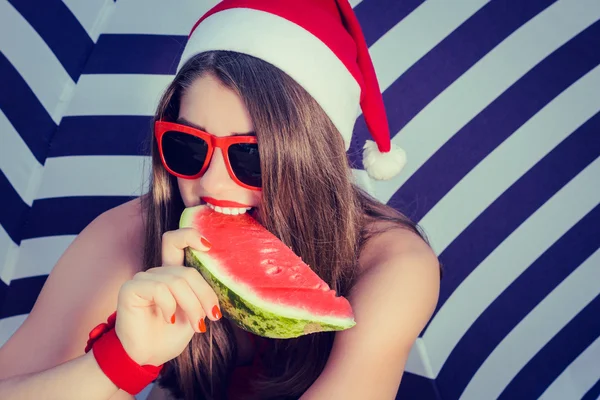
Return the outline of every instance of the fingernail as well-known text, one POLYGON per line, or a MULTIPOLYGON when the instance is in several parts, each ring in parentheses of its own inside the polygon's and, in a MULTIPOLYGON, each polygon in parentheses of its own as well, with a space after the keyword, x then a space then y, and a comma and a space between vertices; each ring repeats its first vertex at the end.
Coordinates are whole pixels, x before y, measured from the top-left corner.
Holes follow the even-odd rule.
POLYGON ((201 333, 205 333, 206 331, 206 326, 204 318, 202 318, 199 322, 199 329, 201 333))
POLYGON ((176 319, 176 317, 174 313, 171 318, 171 323, 174 324, 176 319))
POLYGON ((216 305, 215 305, 212 310, 212 313, 215 319, 220 319, 222 316, 222 314, 218 306, 216 305))
POLYGON ((201 236, 201 239, 200 239, 203 246, 207 247, 208 251, 212 246, 212 245, 205 237, 201 236))

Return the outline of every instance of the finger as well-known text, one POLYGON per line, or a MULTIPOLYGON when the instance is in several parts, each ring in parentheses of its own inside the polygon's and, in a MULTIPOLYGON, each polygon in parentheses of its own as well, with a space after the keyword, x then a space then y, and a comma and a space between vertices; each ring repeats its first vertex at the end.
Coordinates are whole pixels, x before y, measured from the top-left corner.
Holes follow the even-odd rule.
POLYGON ((206 315, 203 308, 187 280, 183 276, 179 276, 175 274, 161 273, 150 273, 140 278, 162 283, 167 286, 178 307, 182 310, 189 322, 193 330, 197 332, 201 332, 199 325, 200 321, 205 319, 206 315))
POLYGON ((176 300, 171 293, 167 285, 157 280, 144 279, 144 273, 138 273, 134 278, 123 285, 119 293, 119 302, 132 307, 136 306, 134 299, 140 298, 150 303, 154 303, 158 309, 162 312, 164 318, 167 323, 171 323, 172 316, 176 313, 177 305, 176 300))
POLYGON ((210 248, 210 243, 198 232, 192 228, 182 228, 177 230, 165 232, 162 237, 162 265, 183 265, 184 261, 184 249, 188 246, 200 251, 208 251, 210 248))
POLYGON ((201 305, 206 316, 211 320, 215 321, 222 318, 218 297, 214 290, 212 288, 195 268, 176 266, 162 266, 164 267, 154 268, 148 271, 149 273, 158 274, 164 274, 175 275, 185 279, 201 305))
POLYGON ((215 321, 219 320, 222 316, 220 310, 218 297, 214 290, 195 268, 186 267, 178 272, 189 282, 189 286, 196 296, 200 303, 206 315, 210 320, 215 321))

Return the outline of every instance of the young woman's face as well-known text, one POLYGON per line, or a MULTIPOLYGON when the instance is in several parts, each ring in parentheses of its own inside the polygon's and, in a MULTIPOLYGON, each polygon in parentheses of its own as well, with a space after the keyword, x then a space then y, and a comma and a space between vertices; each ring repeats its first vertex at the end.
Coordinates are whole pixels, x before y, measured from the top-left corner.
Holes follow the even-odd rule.
MULTIPOLYGON (((253 125, 247 110, 242 100, 236 93, 225 87, 213 75, 207 74, 196 80, 181 98, 179 117, 178 123, 190 125, 216 136, 223 137, 253 132, 253 125)), ((207 203, 213 206, 217 206, 216 211, 236 214, 236 209, 260 206, 261 192, 245 188, 237 184, 228 174, 221 149, 216 148, 208 168, 200 178, 193 180, 178 178, 178 184, 181 196, 186 207, 194 206, 207 203)))

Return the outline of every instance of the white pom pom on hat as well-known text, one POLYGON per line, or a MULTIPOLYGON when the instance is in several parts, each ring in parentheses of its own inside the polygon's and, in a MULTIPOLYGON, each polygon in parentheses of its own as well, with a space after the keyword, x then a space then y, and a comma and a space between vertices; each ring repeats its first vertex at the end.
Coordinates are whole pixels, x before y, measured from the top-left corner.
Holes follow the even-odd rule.
POLYGON ((373 141, 368 140, 363 149, 363 164, 369 176, 375 179, 389 179, 398 174, 406 163, 406 152, 391 143, 388 122, 382 97, 374 68, 363 33, 355 14, 348 0, 223 0, 201 17, 192 29, 178 67, 178 71, 191 57, 202 52, 214 50, 230 50, 250 55, 271 63, 286 73, 304 88, 320 105, 343 137, 348 150, 354 126, 361 109, 373 141))
POLYGON ((376 143, 371 140, 367 140, 364 146, 363 155, 363 164, 367 172, 373 179, 382 180, 386 180, 391 178, 396 175, 402 170, 406 163, 406 153, 404 150, 397 146, 392 145, 389 151, 385 152, 381 152, 378 148, 376 143))

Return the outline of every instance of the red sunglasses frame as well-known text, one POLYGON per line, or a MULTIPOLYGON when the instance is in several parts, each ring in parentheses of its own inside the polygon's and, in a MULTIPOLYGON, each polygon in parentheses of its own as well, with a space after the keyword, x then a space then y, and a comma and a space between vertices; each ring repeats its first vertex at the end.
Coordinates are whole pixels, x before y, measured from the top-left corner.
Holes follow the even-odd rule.
POLYGON ((164 168, 172 175, 185 179, 196 179, 203 175, 208 168, 213 155, 215 148, 220 148, 224 157, 225 165, 230 177, 239 185, 250 190, 262 190, 262 188, 248 185, 240 181, 236 176, 231 166, 229 158, 228 149, 232 144, 245 143, 256 144, 257 140, 256 136, 236 136, 218 137, 198 129, 189 126, 160 120, 155 122, 154 133, 158 144, 159 154, 164 168), (163 151, 162 140, 164 134, 169 131, 175 131, 180 132, 194 136, 204 140, 208 145, 208 149, 206 158, 200 172, 192 176, 180 174, 170 169, 165 160, 163 151))

